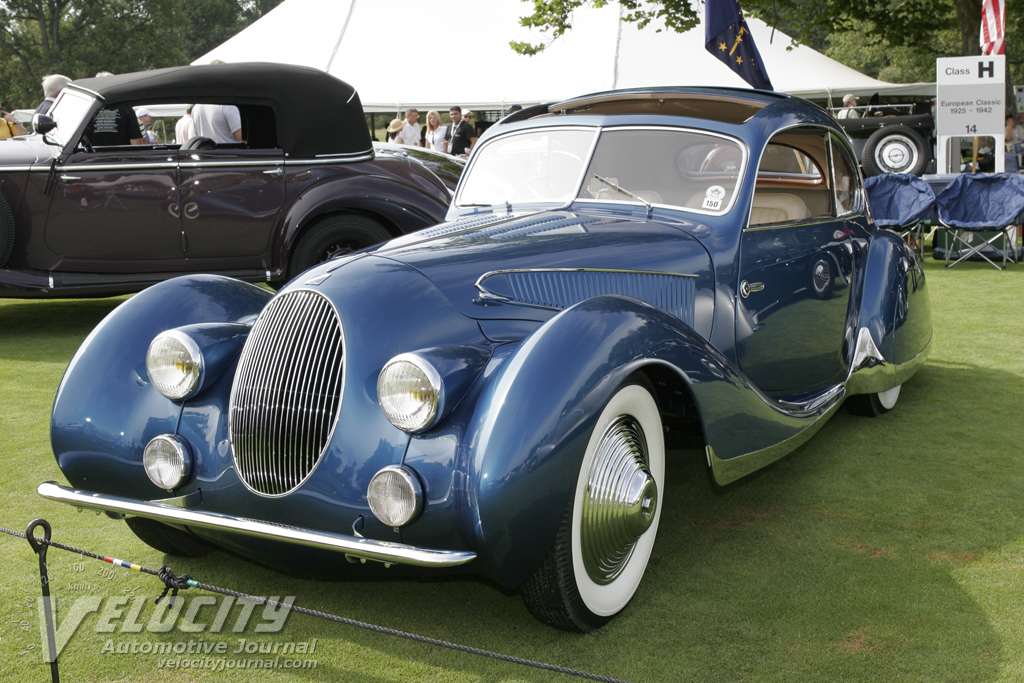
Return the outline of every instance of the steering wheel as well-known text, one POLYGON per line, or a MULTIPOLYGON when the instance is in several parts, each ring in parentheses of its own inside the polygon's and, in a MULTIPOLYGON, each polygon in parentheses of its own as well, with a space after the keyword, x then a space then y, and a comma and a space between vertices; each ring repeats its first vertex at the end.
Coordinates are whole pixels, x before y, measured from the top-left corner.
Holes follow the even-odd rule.
POLYGON ((544 200, 545 196, 542 191, 542 187, 550 178, 546 175, 535 175, 519 185, 514 192, 511 198, 513 200, 544 200))
POLYGON ((734 148, 726 146, 719 146, 710 151, 702 163, 700 168, 700 172, 723 172, 738 169, 740 160, 736 158, 737 152, 734 148), (730 162, 735 163, 735 169, 729 169, 730 162))
POLYGON ((82 146, 86 152, 91 153, 95 152, 94 148, 86 135, 83 134, 79 142, 82 146))

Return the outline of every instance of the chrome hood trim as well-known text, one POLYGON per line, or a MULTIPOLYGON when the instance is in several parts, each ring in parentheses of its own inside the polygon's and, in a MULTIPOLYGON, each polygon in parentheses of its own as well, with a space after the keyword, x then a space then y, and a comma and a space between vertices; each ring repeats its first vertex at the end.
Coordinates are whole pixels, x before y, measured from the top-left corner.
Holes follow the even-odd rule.
POLYGON ((199 511, 166 504, 112 496, 60 486, 53 482, 44 482, 38 486, 37 493, 46 499, 64 503, 80 508, 147 518, 167 523, 242 534, 275 541, 280 541, 343 553, 351 557, 387 563, 404 564, 426 567, 445 567, 461 565, 475 559, 476 554, 469 551, 450 551, 430 549, 261 521, 208 511, 199 511))

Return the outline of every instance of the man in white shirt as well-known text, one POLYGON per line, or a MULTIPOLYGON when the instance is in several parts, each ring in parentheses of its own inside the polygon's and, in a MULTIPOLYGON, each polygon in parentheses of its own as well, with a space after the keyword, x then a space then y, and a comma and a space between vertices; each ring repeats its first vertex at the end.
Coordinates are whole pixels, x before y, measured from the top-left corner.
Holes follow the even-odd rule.
POLYGON ((414 146, 420 146, 420 128, 418 124, 419 116, 418 110, 414 108, 409 108, 406 113, 405 123, 401 131, 399 132, 394 141, 398 143, 414 146))
POLYGON ((241 122, 238 108, 230 105, 208 104, 195 104, 192 110, 192 118, 196 135, 210 138, 219 144, 242 142, 241 122))

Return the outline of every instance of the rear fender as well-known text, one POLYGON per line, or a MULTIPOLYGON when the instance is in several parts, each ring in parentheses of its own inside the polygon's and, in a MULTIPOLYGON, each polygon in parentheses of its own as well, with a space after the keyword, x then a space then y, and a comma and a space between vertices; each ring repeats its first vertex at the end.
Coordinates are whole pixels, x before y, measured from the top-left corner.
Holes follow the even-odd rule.
POLYGON ((551 547, 577 479, 585 448, 596 419, 611 395, 632 372, 657 364, 688 387, 697 405, 716 478, 724 484, 772 461, 803 442, 799 438, 839 404, 841 389, 809 405, 782 406, 767 399, 743 379, 726 359, 697 333, 677 319, 637 300, 616 296, 599 296, 565 310, 536 331, 506 360, 480 396, 463 442, 461 470, 467 473, 462 499, 470 511, 461 516, 463 533, 505 586, 513 587, 523 581, 539 566, 551 547))
MULTIPOLYGON (((150 287, 117 307, 90 334, 73 357, 56 394, 51 421, 51 443, 60 468, 73 486, 110 494, 142 498, 164 498, 167 494, 153 485, 143 471, 141 460, 144 447, 156 435, 176 432, 183 405, 165 398, 150 384, 144 364, 148 345, 159 332, 188 325, 224 323, 231 328, 232 343, 217 344, 219 351, 240 348, 238 324, 250 325, 273 294, 267 289, 221 276, 199 275, 172 279, 150 287)), ((203 326, 204 338, 220 338, 210 325, 203 326)), ((231 360, 217 357, 215 364, 221 372, 231 360)))
POLYGON ((851 374, 846 387, 849 394, 874 393, 884 391, 900 384, 911 376, 926 358, 932 336, 931 310, 927 285, 923 269, 910 247, 894 231, 878 230, 871 238, 867 254, 851 363, 851 374))

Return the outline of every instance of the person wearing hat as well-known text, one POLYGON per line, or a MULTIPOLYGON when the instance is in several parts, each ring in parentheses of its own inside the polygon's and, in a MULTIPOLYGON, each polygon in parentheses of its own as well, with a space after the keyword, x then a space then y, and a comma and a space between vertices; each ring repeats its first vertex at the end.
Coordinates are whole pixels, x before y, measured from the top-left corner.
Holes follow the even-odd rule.
POLYGON ((419 118, 419 112, 415 107, 407 109, 405 118, 402 129, 396 134, 395 142, 402 144, 413 146, 420 146, 421 134, 420 128, 418 124, 419 118))
POLYGON ((391 142, 396 141, 397 135, 401 132, 405 125, 404 119, 398 118, 394 118, 389 124, 386 130, 386 141, 391 142))
MULTIPOLYGON (((94 147, 102 146, 139 145, 146 144, 136 113, 131 107, 123 106, 112 106, 100 110, 89 124, 84 135, 85 140, 94 147)), ((98 72, 95 77, 104 77, 113 75, 108 72, 98 72)))
POLYGON ((851 118, 860 118, 860 113, 855 108, 858 104, 857 97, 850 92, 843 97, 843 104, 846 108, 839 111, 837 117, 838 119, 851 118))
POLYGON ((156 144, 156 133, 150 128, 153 118, 152 113, 147 108, 143 107, 136 110, 136 114, 139 120, 145 144, 156 144))

